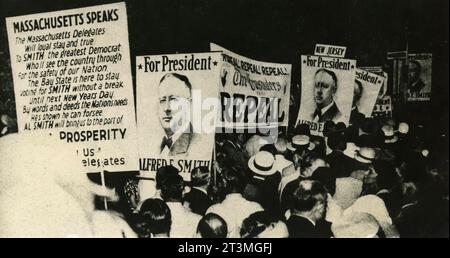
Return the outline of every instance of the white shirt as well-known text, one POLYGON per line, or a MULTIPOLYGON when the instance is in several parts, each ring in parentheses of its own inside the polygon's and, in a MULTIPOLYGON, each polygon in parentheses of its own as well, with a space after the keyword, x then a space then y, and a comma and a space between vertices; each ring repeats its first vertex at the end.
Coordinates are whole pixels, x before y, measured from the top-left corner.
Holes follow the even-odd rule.
POLYGON ((171 238, 191 238, 195 237, 197 229, 198 224, 201 218, 202 217, 194 213, 183 207, 181 202, 166 202, 169 208, 171 213, 172 222, 171 226, 170 235, 171 238))
POLYGON ((285 170, 284 175, 282 172, 282 177, 278 188, 279 196, 280 202, 281 200, 281 199, 283 191, 287 184, 295 180, 301 176, 300 170, 294 168, 294 164, 292 162, 292 164, 285 168, 285 170), (293 173, 287 173, 288 170, 293 173))
POLYGON ((287 160, 284 156, 280 154, 276 154, 275 156, 275 160, 273 166, 279 173, 281 173, 283 169, 291 165, 292 163, 292 161, 287 160))
POLYGON ((240 230, 243 220, 252 214, 259 211, 263 211, 261 205, 255 202, 249 201, 242 197, 242 195, 238 193, 234 193, 232 194, 228 194, 222 202, 223 203, 216 204, 212 206, 207 210, 206 214, 210 213, 214 213, 220 216, 224 219, 227 224, 229 238, 240 238, 240 230))

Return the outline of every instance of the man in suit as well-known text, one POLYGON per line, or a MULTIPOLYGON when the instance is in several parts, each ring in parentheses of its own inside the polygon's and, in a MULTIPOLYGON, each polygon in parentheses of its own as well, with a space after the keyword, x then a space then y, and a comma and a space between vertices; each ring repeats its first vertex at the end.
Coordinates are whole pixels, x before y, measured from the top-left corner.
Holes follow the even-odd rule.
POLYGON ((290 238, 324 238, 331 237, 331 225, 324 221, 327 203, 327 192, 323 185, 320 182, 312 180, 302 180, 299 184, 290 201, 290 207, 291 215, 287 221, 287 225, 290 238))
POLYGON ((192 87, 188 78, 183 75, 175 73, 168 73, 161 78, 158 90, 159 101, 158 112, 160 124, 165 134, 159 146, 158 145, 159 151, 163 156, 171 156, 188 155, 191 148, 201 135, 193 133, 193 130, 191 122, 191 107, 192 103, 191 94, 192 87))
POLYGON ((337 84, 337 76, 333 71, 322 68, 316 71, 314 79, 314 98, 316 105, 316 109, 311 118, 313 122, 323 123, 330 120, 334 121, 338 121, 342 118, 342 114, 338 108, 334 100, 338 85, 337 84))
POLYGON ((411 93, 419 93, 424 89, 426 85, 425 84, 420 77, 421 71, 422 71, 422 67, 420 63, 418 61, 414 60, 410 60, 409 62, 408 71, 408 92, 411 93))
POLYGON ((196 234, 198 222, 200 221, 201 217, 183 206, 182 202, 183 198, 183 194, 184 184, 183 179, 180 175, 176 174, 165 175, 161 183, 161 197, 166 203, 170 210, 171 217, 172 221, 170 232, 170 238, 193 238, 196 234))
POLYGON ((184 200, 184 206, 189 208, 193 212, 199 215, 203 216, 208 208, 212 205, 212 201, 207 194, 207 190, 210 183, 210 173, 208 167, 204 166, 195 168, 191 172, 191 185, 192 187, 190 192, 185 195, 184 200))

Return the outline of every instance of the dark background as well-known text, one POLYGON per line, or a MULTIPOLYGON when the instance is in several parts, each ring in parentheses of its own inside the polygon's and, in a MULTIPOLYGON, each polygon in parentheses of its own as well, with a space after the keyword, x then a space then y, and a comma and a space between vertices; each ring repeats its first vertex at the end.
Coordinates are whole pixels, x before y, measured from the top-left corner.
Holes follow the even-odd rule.
MULTIPOLYGON (((386 52, 405 50, 408 41, 410 53, 424 53, 428 52, 433 54, 432 101, 428 103, 416 103, 405 105, 394 111, 401 119, 427 124, 433 131, 448 134, 448 22, 449 0, 319 0, 300 1, 275 0, 226 0, 127 0, 127 5, 131 58, 133 74, 136 55, 209 51, 209 42, 214 42, 238 53, 257 60, 293 64, 293 92, 297 91, 301 80, 299 62, 301 54, 312 54, 316 43, 332 44, 347 46, 346 58, 356 58, 358 66, 386 66, 386 52)), ((8 98, 13 100, 12 80, 10 73, 8 46, 5 23, 5 17, 89 6, 119 1, 58 0, 0 0, 0 107, 8 98)), ((13 107, 9 107, 9 113, 15 113, 13 107)))

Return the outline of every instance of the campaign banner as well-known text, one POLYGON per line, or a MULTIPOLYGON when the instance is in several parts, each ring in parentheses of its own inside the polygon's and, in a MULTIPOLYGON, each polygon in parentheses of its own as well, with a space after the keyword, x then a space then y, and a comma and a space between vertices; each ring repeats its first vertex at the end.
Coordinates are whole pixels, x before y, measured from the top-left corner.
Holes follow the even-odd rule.
POLYGON ((379 91, 377 100, 382 100, 385 95, 389 94, 388 87, 388 77, 389 77, 387 72, 385 72, 381 66, 370 66, 366 67, 360 67, 358 68, 375 74, 380 76, 384 77, 384 78, 380 91, 379 91))
POLYGON ((344 59, 329 57, 302 55, 301 58, 302 88, 299 114, 297 120, 296 125, 305 123, 310 124, 311 133, 317 135, 321 136, 325 122, 330 120, 336 123, 342 122, 348 125, 352 106, 355 78, 356 60, 344 59))
POLYGON ((379 92, 384 82, 385 78, 376 74, 357 68, 355 72, 356 76, 354 87, 354 93, 351 117, 355 112, 363 114, 366 117, 371 117, 372 112, 375 104, 379 95, 379 92))
MULTIPOLYGON (((386 118, 391 118, 393 111, 392 99, 389 93, 393 91, 388 88, 388 73, 385 72, 381 66, 370 66, 368 67, 360 67, 360 69, 376 74, 383 77, 384 79, 376 101, 372 112, 371 117, 386 118)), ((405 52, 393 53, 392 52, 388 55, 393 56, 396 54, 401 56, 405 52)))
POLYGON ((256 61, 232 52, 211 42, 210 47, 211 51, 222 51, 222 61, 223 59, 220 77, 220 87, 221 109, 219 113, 217 126, 223 128, 262 128, 284 126, 288 126, 291 74, 291 65, 256 61))
POLYGON ((70 149, 74 159, 80 159, 80 170, 85 172, 110 171, 129 171, 138 169, 138 159, 133 92, 130 60, 126 6, 124 2, 111 4, 6 18, 16 104, 18 128, 20 134, 32 134, 48 142, 63 143, 64 148, 70 149))
POLYGON ((421 54, 408 54, 408 73, 407 80, 408 78, 407 87, 407 101, 429 101, 431 96, 432 76, 432 54, 428 53, 421 54))
POLYGON ((319 56, 324 56, 335 57, 344 58, 345 56, 346 51, 346 47, 340 46, 329 45, 321 44, 316 44, 315 48, 314 55, 319 56))
POLYGON ((157 171, 161 166, 173 165, 182 173, 189 173, 195 168, 201 166, 211 166, 218 109, 219 105, 219 86, 221 62, 222 58, 220 52, 141 56, 136 56, 137 106, 137 118, 139 146, 140 167, 141 175, 145 176, 148 172, 157 171))

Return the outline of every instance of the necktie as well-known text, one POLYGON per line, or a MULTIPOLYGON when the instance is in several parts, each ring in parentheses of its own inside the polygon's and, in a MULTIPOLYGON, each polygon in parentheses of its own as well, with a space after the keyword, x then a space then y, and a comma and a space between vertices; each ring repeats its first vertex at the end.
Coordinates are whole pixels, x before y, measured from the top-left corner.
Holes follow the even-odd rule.
POLYGON ((161 146, 161 153, 165 147, 166 146, 170 149, 172 145, 172 143, 173 143, 171 138, 168 138, 165 136, 162 141, 161 146))
POLYGON ((313 118, 318 117, 320 121, 322 114, 321 109, 316 109, 316 112, 315 110, 313 118))

